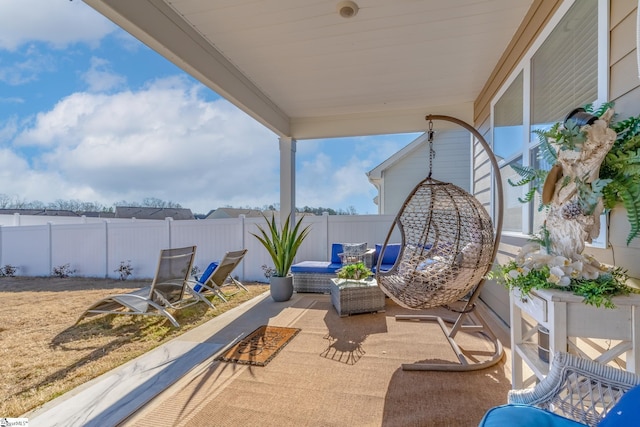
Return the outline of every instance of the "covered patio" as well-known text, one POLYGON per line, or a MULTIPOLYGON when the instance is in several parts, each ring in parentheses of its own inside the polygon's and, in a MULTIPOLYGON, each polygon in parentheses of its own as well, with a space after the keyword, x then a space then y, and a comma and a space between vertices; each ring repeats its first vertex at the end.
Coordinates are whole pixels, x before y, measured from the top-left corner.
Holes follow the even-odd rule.
MULTIPOLYGON (((401 364, 428 360, 455 362, 455 356, 436 323, 396 321, 394 315, 408 312, 388 300, 383 312, 340 317, 332 306, 329 295, 297 294, 287 303, 275 303, 265 294, 86 384, 27 415, 33 425, 98 426, 116 425, 137 426, 226 426, 249 425, 280 426, 320 425, 329 426, 476 426, 487 409, 505 402, 510 385, 509 348, 504 359, 494 367, 472 372, 419 372, 402 370, 401 364), (265 324, 302 329, 266 366, 241 365, 216 360, 230 345, 259 326, 265 324)), ((477 358, 489 357, 490 349, 472 335, 461 334, 460 343, 477 358)), ((504 325, 483 306, 482 311, 498 336, 508 348, 508 333, 504 325)))
MULTIPOLYGON (((278 135, 280 155, 280 212, 295 213, 295 146, 309 139, 427 131, 427 114, 451 116, 470 124, 490 141, 500 120, 518 126, 519 138, 500 143, 517 148, 501 158, 503 169, 513 162, 534 163, 535 149, 531 128, 558 119, 576 102, 616 101, 625 116, 636 113, 640 84, 627 78, 636 49, 627 42, 636 5, 631 2, 593 1, 587 13, 596 23, 584 26, 597 32, 584 58, 596 57, 586 95, 569 99, 557 87, 544 88, 572 105, 560 105, 551 117, 535 118, 531 57, 555 28, 576 28, 558 23, 576 2, 570 0, 410 1, 361 0, 354 2, 323 0, 308 2, 277 0, 255 1, 159 0, 83 0, 278 135), (504 117, 495 113, 500 100, 504 117)), ((178 356, 142 363, 140 370, 183 362, 182 353, 197 354, 186 374, 171 379, 155 374, 124 393, 111 393, 112 401, 83 389, 69 399, 87 395, 88 419, 73 418, 80 425, 116 425, 180 425, 476 425, 487 408, 504 403, 511 384, 509 321, 513 307, 507 291, 495 286, 483 295, 483 309, 507 351, 504 361, 486 370, 465 373, 407 372, 399 367, 403 363, 434 359, 452 361, 453 354, 437 324, 396 321, 394 316, 403 310, 387 301, 387 312, 338 318, 327 295, 296 294, 290 302, 275 304, 266 296, 175 341, 178 356), (266 367, 237 366, 214 360, 225 347, 262 324, 298 327, 302 330, 266 367), (130 409, 128 397, 154 390, 130 409)), ((495 219, 496 215, 495 170, 477 138, 469 137, 469 154, 472 160, 471 192, 495 219)), ((518 194, 512 194, 510 231, 501 237, 499 262, 517 253, 532 232, 535 220, 532 210, 517 203, 518 194)), ((639 243, 594 248, 596 258, 615 265, 637 258, 639 243)), ((63 401, 35 415, 52 420, 57 412, 63 425, 72 407, 63 401)), ((637 263, 629 262, 632 277, 639 275, 637 263)), ((472 347, 476 341, 469 336, 462 345, 472 347)), ((637 349, 625 350, 633 362, 637 349)), ((487 349, 476 349, 479 358, 487 349)), ((442 122, 441 129, 455 125, 442 122)))

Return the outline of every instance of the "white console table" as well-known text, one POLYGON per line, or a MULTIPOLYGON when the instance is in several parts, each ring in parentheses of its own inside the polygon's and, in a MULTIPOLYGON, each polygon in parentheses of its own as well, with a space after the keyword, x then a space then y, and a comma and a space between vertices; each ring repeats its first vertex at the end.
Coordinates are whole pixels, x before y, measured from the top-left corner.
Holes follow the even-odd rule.
POLYGON ((539 359, 537 344, 537 323, 549 329, 549 349, 551 358, 555 350, 575 350, 577 340, 601 339, 612 340, 612 345, 607 348, 596 345, 589 347, 589 352, 583 355, 605 364, 625 354, 626 370, 633 372, 640 372, 640 312, 640 295, 623 296, 614 298, 615 309, 594 306, 585 304, 582 298, 569 292, 554 290, 537 290, 523 298, 516 290, 510 293, 511 317, 512 387, 516 389, 528 387, 547 374, 549 364, 539 359), (534 373, 525 378, 525 365, 534 373), (530 317, 532 321, 525 321, 525 313, 530 317))

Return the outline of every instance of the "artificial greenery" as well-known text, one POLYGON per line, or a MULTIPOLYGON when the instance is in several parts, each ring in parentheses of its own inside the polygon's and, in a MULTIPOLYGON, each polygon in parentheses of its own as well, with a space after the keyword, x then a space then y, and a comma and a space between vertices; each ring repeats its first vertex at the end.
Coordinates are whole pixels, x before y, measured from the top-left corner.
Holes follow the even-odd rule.
POLYGON ((612 297, 638 292, 625 284, 628 278, 626 271, 619 267, 611 268, 602 265, 589 255, 576 254, 575 259, 568 259, 562 256, 555 255, 550 251, 551 243, 548 230, 542 225, 540 235, 532 235, 529 243, 523 247, 516 258, 503 265, 498 265, 488 274, 488 278, 493 279, 507 287, 509 290, 518 289, 522 298, 527 297, 534 289, 557 289, 571 292, 584 298, 584 303, 600 307, 614 308, 612 297))
POLYGON ((531 270, 525 274, 513 274, 509 272, 523 270, 516 261, 511 260, 508 264, 500 265, 487 276, 504 285, 510 290, 518 289, 522 298, 528 296, 534 289, 557 289, 571 292, 584 298, 584 303, 598 307, 615 308, 612 298, 616 296, 627 295, 635 291, 625 284, 628 275, 620 268, 615 268, 593 279, 579 278, 572 278, 567 286, 558 285, 551 280, 551 268, 547 265, 542 265, 537 269, 531 270))
MULTIPOLYGON (((611 209, 620 203, 624 206, 631 228, 627 238, 627 244, 640 234, 640 116, 635 116, 618 122, 613 120, 610 126, 617 134, 616 140, 602 163, 598 179, 591 183, 584 182, 584 177, 576 180, 581 208, 588 214, 592 213, 597 201, 601 197, 606 209, 611 209)), ((569 121, 566 126, 556 123, 548 131, 534 130, 540 142, 539 149, 539 156, 543 164, 554 165, 557 161, 558 155, 555 145, 561 150, 579 150, 587 135, 569 121)), ((511 165, 512 169, 521 177, 519 181, 508 181, 511 186, 531 185, 528 191, 519 201, 523 203, 531 202, 536 194, 540 195, 549 170, 519 165, 511 165)), ((613 103, 605 103, 595 111, 591 104, 585 106, 585 110, 597 117, 601 117, 609 108, 613 107, 613 103)), ((548 208, 542 202, 540 197, 539 211, 548 208)))
POLYGON ((362 262, 356 262, 358 263, 349 264, 342 266, 337 272, 337 277, 342 279, 351 280, 358 280, 365 279, 373 274, 371 270, 362 262))
POLYGON ((270 277, 286 277, 288 274, 299 247, 310 231, 310 225, 300 230, 301 220, 292 226, 290 223, 290 214, 286 219, 281 228, 279 228, 273 214, 270 220, 263 215, 267 223, 267 230, 258 225, 260 235, 252 233, 262 244, 267 250, 272 259, 274 266, 273 271, 270 277))

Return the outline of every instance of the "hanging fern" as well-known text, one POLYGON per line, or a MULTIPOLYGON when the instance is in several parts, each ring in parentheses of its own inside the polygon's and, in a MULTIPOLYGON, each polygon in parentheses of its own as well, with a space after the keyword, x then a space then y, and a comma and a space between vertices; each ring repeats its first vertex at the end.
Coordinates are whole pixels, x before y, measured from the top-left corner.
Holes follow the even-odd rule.
MULTIPOLYGON (((531 184, 530 188, 524 196, 517 199, 522 203, 528 203, 535 199, 536 194, 541 194, 544 183, 548 174, 548 170, 544 169, 537 169, 529 166, 525 166, 517 164, 510 164, 511 168, 522 178, 518 181, 507 180, 511 186, 522 186, 531 184)), ((539 157, 545 164, 553 165, 557 160, 557 154, 552 145, 548 141, 543 131, 537 130, 532 131, 537 134, 541 141, 539 153, 539 157)), ((542 205, 537 208, 539 212, 545 207, 542 205)))
POLYGON ((626 119, 611 126, 617 133, 616 141, 603 162, 599 176, 603 179, 608 179, 612 181, 603 189, 603 197, 606 208, 610 209, 621 202, 627 213, 627 217, 631 227, 630 231, 627 237, 627 244, 640 234, 640 116, 626 119))

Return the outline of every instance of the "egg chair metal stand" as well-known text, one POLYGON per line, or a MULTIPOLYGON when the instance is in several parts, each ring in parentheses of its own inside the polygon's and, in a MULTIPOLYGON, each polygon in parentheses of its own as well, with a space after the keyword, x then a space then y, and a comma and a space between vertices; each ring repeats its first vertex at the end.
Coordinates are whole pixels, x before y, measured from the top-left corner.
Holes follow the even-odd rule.
POLYGON ((447 315, 415 314, 397 315, 395 320, 432 321, 438 323, 457 357, 457 363, 423 361, 402 365, 404 370, 463 371, 483 369, 496 364, 503 358, 504 351, 500 342, 477 310, 477 302, 487 274, 492 267, 497 252, 502 226, 503 195, 499 168, 496 159, 487 143, 479 132, 467 123, 453 117, 438 115, 427 115, 426 119, 429 123, 428 139, 430 148, 429 175, 416 186, 406 199, 390 228, 378 259, 380 263, 391 240, 399 232, 401 239, 400 252, 393 267, 387 271, 381 271, 379 264, 376 269, 376 279, 381 290, 402 307, 416 310, 443 308, 447 310, 447 315), (432 167, 435 154, 433 147, 433 122, 437 120, 449 121, 467 129, 483 147, 492 166, 495 185, 495 225, 486 209, 477 198, 455 185, 432 179, 432 167), (465 349, 455 340, 459 332, 466 332, 480 338, 483 345, 489 344, 491 350, 472 351, 465 349))

